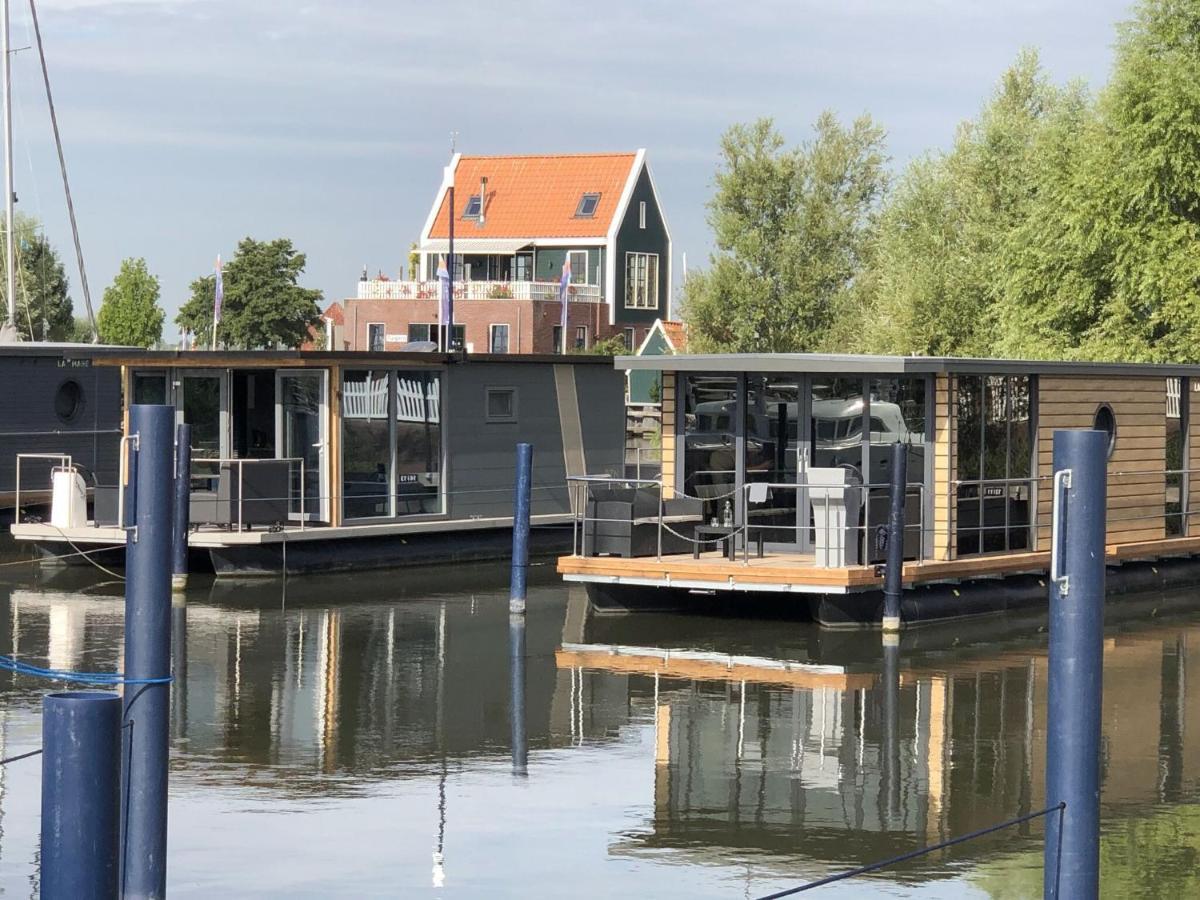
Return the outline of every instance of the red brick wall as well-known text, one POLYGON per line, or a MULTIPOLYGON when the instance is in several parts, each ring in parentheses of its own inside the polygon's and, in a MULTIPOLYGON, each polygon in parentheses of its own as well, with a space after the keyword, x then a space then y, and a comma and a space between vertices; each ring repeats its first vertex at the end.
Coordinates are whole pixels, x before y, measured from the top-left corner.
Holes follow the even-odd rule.
MULTIPOLYGON (((465 326, 465 341, 473 352, 481 353, 489 351, 489 327, 493 324, 509 324, 509 353, 553 353, 553 327, 559 324, 560 308, 558 302, 506 299, 491 300, 461 300, 456 302, 454 312, 455 324, 465 326)), ((345 308, 345 338, 351 350, 368 350, 368 323, 384 323, 385 335, 407 335, 410 323, 435 323, 438 319, 438 301, 413 299, 397 300, 369 300, 349 299, 342 302, 345 308)), ((608 307, 601 304, 571 303, 568 312, 569 346, 573 341, 576 326, 587 326, 589 348, 597 340, 621 333, 621 328, 608 325, 608 307)), ((404 346, 397 342, 388 342, 384 349, 399 350, 404 346)))

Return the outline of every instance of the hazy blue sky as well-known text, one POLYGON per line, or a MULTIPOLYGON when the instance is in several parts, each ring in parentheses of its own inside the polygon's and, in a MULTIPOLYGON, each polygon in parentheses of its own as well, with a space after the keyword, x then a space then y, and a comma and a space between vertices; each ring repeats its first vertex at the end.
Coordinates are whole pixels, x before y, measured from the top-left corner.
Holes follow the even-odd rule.
MULTIPOLYGON (((240 237, 291 237, 308 256, 307 282, 333 300, 352 293, 362 266, 394 272, 423 224, 455 129, 462 152, 488 154, 646 149, 674 236, 676 259, 686 251, 693 266, 706 260, 710 241, 705 217, 719 134, 732 122, 772 115, 790 141, 801 141, 822 107, 848 118, 867 110, 887 129, 895 166, 928 148, 948 146, 958 122, 973 115, 1021 46, 1037 46, 1052 77, 1104 83, 1111 61, 1114 22, 1127 16, 1127 3, 1110 0, 879 0, 666 2, 623 0, 581 4, 543 0, 441 0, 437 3, 276 0, 41 0, 39 6, 95 303, 124 256, 144 256, 161 279, 165 304, 173 315, 194 277, 208 271, 217 252, 229 257, 240 237)), ((69 239, 35 53, 15 54, 16 187, 22 211, 40 216, 69 261, 69 239)), ((13 15, 13 46, 32 44, 27 7, 16 0, 13 15)), ((71 275, 77 311, 83 312, 77 275, 71 275)))

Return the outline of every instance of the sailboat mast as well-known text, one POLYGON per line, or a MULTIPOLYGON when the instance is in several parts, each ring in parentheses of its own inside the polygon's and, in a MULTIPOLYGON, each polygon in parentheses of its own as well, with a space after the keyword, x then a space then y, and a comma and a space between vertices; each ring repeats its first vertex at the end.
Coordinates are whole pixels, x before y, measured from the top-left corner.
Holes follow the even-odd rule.
POLYGON ((10 14, 10 0, 0 0, 2 7, 0 26, 2 30, 2 56, 4 156, 5 228, 5 264, 8 323, 12 328, 16 328, 16 304, 14 195, 13 184, 12 145, 10 14))

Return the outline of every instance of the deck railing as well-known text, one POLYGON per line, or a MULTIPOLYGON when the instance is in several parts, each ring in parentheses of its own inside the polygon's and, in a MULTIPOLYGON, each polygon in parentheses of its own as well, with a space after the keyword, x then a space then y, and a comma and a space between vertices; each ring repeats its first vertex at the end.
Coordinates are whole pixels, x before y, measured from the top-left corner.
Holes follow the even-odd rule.
MULTIPOLYGON (((454 299, 465 301, 494 300, 526 300, 559 301, 559 281, 466 281, 456 280, 454 286, 454 299)), ((360 282, 358 299, 403 300, 407 299, 436 300, 440 297, 440 282, 435 281, 422 281, 360 282)), ((603 298, 600 286, 593 284, 573 283, 568 286, 568 297, 571 302, 602 303, 603 298)))
MULTIPOLYGON (((801 533, 807 529, 814 549, 836 550, 853 548, 858 540, 860 563, 871 564, 872 541, 886 524, 886 517, 873 516, 871 499, 890 487, 886 484, 854 485, 861 499, 858 525, 840 525, 830 513, 835 500, 824 486, 778 482, 744 484, 739 492, 733 485, 733 471, 703 473, 729 479, 704 485, 704 494, 696 497, 679 489, 664 489, 660 478, 570 477, 575 524, 574 554, 589 550, 581 537, 597 524, 653 524, 659 533, 656 544, 661 549, 663 533, 692 546, 713 547, 735 540, 743 564, 749 564, 751 544, 768 543, 770 534, 788 534, 791 539, 776 544, 799 546, 801 533), (590 512, 591 493, 599 486, 641 488, 655 495, 656 515, 635 520, 599 518, 590 512), (756 503, 749 496, 754 491, 792 492, 797 499, 773 511, 784 521, 755 522, 756 503), (723 526, 726 500, 736 512, 731 535, 698 541, 688 534, 691 525, 711 525, 715 508, 717 524, 723 526), (702 504, 702 513, 673 517, 665 512, 671 499, 690 499, 702 504), (813 499, 828 506, 822 526, 810 519, 813 499)), ((919 534, 918 548, 905 556, 920 564, 945 552, 958 559, 1000 553, 1034 552, 1047 546, 1048 475, 1014 478, 953 480, 940 489, 948 506, 948 516, 936 524, 931 520, 933 491, 925 484, 909 483, 908 496, 917 496, 919 515, 906 518, 905 535, 919 534)), ((1109 504, 1107 523, 1110 544, 1118 545, 1185 537, 1200 538, 1200 468, 1156 470, 1115 469, 1108 472, 1109 504)), ((882 557, 882 546, 875 546, 873 555, 882 557)))

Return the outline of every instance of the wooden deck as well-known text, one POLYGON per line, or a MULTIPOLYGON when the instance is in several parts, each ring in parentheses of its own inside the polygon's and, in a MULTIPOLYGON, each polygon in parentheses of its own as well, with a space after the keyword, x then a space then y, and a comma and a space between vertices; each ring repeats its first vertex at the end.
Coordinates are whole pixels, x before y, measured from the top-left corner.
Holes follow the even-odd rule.
MULTIPOLYGON (((708 552, 695 559, 690 554, 665 556, 661 559, 565 556, 558 559, 558 571, 567 581, 687 588, 709 590, 820 594, 847 594, 881 589, 883 580, 874 566, 816 568, 812 555, 793 553, 769 553, 762 558, 739 559, 731 562, 718 552, 708 552)), ((906 562, 902 580, 908 585, 954 582, 1026 574, 1043 574, 1049 569, 1049 552, 1023 552, 980 556, 942 561, 906 562)), ((1105 554, 1110 565, 1137 560, 1149 560, 1200 554, 1200 536, 1108 545, 1105 554)))

